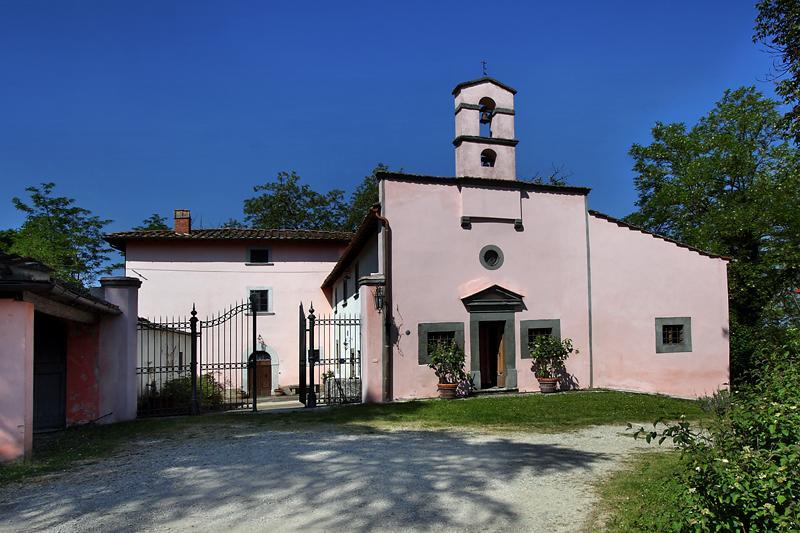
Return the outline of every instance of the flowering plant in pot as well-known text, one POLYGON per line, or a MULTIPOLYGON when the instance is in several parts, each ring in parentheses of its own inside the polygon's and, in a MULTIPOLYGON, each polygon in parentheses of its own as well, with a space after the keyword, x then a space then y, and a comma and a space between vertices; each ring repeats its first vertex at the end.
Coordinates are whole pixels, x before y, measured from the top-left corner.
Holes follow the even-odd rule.
POLYGON ((548 334, 535 337, 529 346, 532 362, 532 370, 539 383, 540 391, 544 393, 555 392, 559 374, 564 370, 564 362, 574 353, 579 353, 577 349, 573 348, 572 339, 561 340, 548 334))
POLYGON ((433 369, 436 375, 439 379, 438 388, 440 398, 450 399, 455 398, 459 384, 468 380, 467 374, 465 370, 465 354, 455 341, 433 343, 430 347, 428 351, 430 358, 429 367, 433 369))

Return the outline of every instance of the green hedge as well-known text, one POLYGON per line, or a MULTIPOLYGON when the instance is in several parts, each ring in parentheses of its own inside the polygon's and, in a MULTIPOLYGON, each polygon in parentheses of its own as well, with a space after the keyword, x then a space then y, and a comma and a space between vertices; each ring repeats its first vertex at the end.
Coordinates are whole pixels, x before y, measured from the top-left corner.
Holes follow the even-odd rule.
POLYGON ((728 403, 724 399, 713 403, 717 414, 707 431, 694 431, 686 421, 661 431, 639 432, 649 438, 672 438, 684 454, 685 469, 681 476, 684 488, 681 529, 708 531, 800 531, 800 409, 800 334, 794 329, 791 337, 783 346, 762 357, 753 385, 734 391, 728 403))

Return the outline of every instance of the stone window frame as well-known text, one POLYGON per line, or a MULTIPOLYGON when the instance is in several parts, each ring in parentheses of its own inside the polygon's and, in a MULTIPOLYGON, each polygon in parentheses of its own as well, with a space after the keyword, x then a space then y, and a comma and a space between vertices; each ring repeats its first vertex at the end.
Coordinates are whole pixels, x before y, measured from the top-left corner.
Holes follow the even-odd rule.
POLYGON ((520 353, 522 359, 531 359, 530 352, 528 346, 529 329, 546 328, 552 328, 551 336, 561 340, 561 332, 560 319, 535 319, 531 320, 520 320, 520 353))
POLYGON ((655 343, 656 353, 688 353, 692 352, 691 324, 691 317, 655 317, 655 343), (671 326, 678 325, 683 326, 683 342, 674 344, 663 344, 663 326, 671 326))
POLYGON ((497 270, 503 265, 504 261, 504 255, 502 251, 497 245, 490 244, 483 247, 480 251, 479 256, 479 260, 482 266, 488 270, 497 270), (495 265, 491 265, 487 263, 484 257, 488 251, 495 251, 498 255, 498 260, 495 265))
POLYGON ((428 333, 437 332, 454 332, 455 342, 463 352, 465 344, 465 331, 464 322, 439 322, 435 323, 418 323, 418 365, 428 365, 430 361, 428 350, 428 333))

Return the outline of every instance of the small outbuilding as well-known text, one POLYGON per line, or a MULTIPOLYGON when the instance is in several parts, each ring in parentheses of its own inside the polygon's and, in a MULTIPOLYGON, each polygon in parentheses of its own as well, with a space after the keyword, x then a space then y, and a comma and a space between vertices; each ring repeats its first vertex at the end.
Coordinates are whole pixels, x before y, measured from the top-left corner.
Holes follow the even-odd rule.
POLYGON ((125 277, 102 278, 100 287, 90 290, 55 279, 50 268, 32 259, 0 253, 0 462, 30 455, 35 434, 92 422, 106 423, 134 419, 136 415, 136 332, 139 280, 125 277))

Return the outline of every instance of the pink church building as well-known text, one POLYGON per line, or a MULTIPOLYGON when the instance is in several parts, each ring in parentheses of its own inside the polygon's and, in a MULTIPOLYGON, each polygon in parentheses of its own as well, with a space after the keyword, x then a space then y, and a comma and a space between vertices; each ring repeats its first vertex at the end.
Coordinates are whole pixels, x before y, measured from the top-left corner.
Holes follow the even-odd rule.
POLYGON ((271 388, 290 388, 300 380, 297 305, 313 303, 317 313, 354 317, 360 321, 359 360, 363 401, 386 401, 436 396, 438 381, 428 365, 428 346, 433 340, 452 339, 462 347, 477 389, 538 391, 527 345, 534 335, 547 334, 572 339, 579 352, 567 362, 568 379, 561 388, 605 388, 697 398, 728 386, 727 259, 642 230, 588 208, 588 188, 540 184, 516 179, 515 89, 489 77, 458 84, 453 91, 455 122, 455 177, 441 177, 387 172, 379 174, 380 203, 369 212, 355 234, 296 230, 192 230, 188 211, 177 210, 175 231, 125 232, 109 235, 107 240, 126 254, 126 276, 140 278, 139 305, 141 317, 184 313, 193 303, 205 309, 217 309, 258 292, 258 333, 271 357, 271 388))

